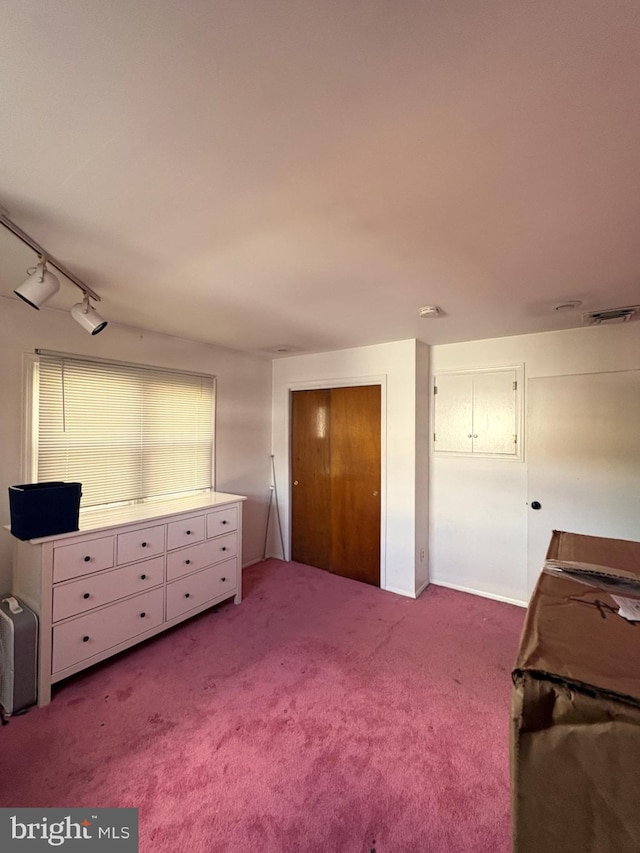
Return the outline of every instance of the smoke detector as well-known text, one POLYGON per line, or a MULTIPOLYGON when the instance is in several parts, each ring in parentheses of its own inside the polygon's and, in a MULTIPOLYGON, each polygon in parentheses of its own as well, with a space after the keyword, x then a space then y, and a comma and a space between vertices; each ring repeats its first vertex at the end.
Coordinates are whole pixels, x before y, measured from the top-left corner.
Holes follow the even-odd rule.
POLYGON ((419 309, 419 316, 422 318, 436 318, 440 316, 442 312, 440 306, 424 306, 419 309))
POLYGON ((630 322, 640 311, 639 305, 620 308, 603 310, 583 313, 583 326, 630 322))

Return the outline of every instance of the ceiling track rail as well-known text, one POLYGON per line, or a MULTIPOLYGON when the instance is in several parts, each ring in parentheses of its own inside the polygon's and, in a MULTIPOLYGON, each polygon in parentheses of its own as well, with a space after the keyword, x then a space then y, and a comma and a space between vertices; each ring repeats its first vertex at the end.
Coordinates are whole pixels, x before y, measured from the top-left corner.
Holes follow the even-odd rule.
POLYGON ((15 236, 33 250, 39 256, 45 258, 48 264, 56 269, 85 294, 89 296, 97 302, 101 301, 99 296, 87 285, 48 252, 31 237, 12 221, 4 210, 0 207, 0 223, 15 236))

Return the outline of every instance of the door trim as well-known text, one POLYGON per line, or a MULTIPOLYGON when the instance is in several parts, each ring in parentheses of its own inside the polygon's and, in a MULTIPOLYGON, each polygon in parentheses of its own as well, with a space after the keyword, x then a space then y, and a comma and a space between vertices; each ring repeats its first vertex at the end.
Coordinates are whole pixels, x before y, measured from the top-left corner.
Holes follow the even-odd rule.
POLYGON ((328 379, 290 382, 286 384, 288 403, 286 409, 284 430, 287 449, 286 460, 286 478, 285 487, 289 495, 286 526, 287 532, 285 544, 286 560, 291 561, 291 532, 292 528, 291 507, 291 394, 295 391, 325 389, 374 385, 379 385, 381 400, 380 423, 381 456, 380 463, 380 490, 380 589, 386 589, 386 539, 387 517, 387 428, 386 419, 387 401, 387 374, 366 376, 346 377, 338 379, 328 379))

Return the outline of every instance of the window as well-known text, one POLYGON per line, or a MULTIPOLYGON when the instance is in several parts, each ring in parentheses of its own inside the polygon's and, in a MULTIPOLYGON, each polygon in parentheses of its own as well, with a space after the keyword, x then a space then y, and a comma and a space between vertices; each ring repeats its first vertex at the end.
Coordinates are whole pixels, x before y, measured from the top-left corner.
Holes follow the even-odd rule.
POLYGON ((60 480, 82 482, 82 507, 141 502, 151 499, 212 489, 213 482, 213 447, 214 377, 184 373, 172 370, 51 353, 39 353, 34 363, 32 418, 31 479, 35 482, 60 480))

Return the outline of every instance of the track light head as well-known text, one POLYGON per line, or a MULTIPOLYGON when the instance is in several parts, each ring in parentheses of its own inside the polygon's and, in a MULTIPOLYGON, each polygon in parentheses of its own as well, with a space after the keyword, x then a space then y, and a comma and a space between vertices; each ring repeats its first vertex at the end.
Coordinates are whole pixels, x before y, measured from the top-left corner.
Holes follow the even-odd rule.
POLYGON ((46 269, 46 259, 41 257, 36 267, 31 269, 27 279, 14 290, 15 294, 37 310, 60 289, 60 283, 57 277, 46 269))
POLYGON ((13 290, 16 295, 37 310, 60 289, 60 283, 57 277, 46 269, 48 262, 73 284, 83 292, 83 302, 73 306, 71 313, 75 320, 94 336, 108 325, 90 305, 89 298, 99 302, 101 298, 75 275, 49 254, 31 237, 12 221, 5 210, 0 206, 0 224, 33 250, 38 255, 38 262, 35 268, 27 270, 28 278, 20 285, 13 290))
POLYGON ((74 305, 71 309, 71 316, 87 331, 94 335, 98 334, 107 326, 107 322, 90 306, 88 294, 85 294, 82 302, 74 305))

